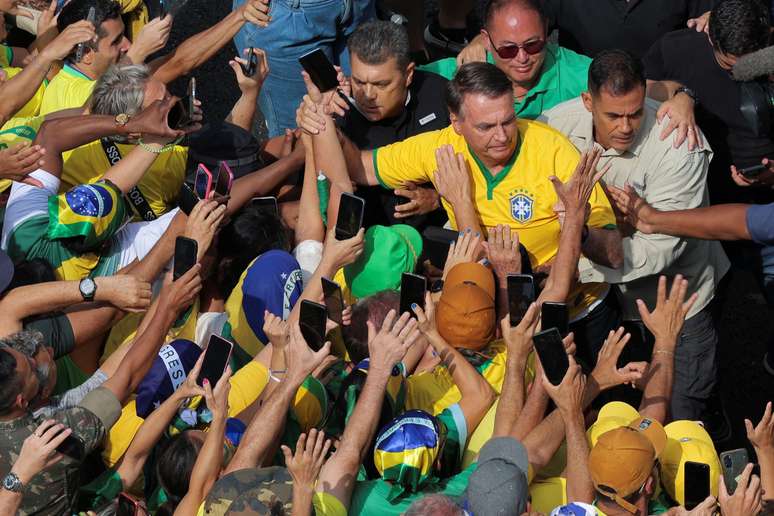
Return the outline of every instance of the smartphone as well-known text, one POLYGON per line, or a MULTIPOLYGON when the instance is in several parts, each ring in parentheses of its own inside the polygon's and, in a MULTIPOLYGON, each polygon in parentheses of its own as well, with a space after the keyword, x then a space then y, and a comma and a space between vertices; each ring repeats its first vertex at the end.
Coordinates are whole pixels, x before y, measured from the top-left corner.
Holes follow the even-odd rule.
POLYGON ((748 454, 746 449, 741 448, 721 453, 719 457, 723 472, 724 482, 729 494, 733 494, 737 486, 737 480, 749 462, 748 454))
POLYGON ((191 188, 191 187, 184 183, 181 188, 180 193, 178 199, 178 204, 180 208, 186 215, 190 215, 191 211, 199 201, 199 199, 195 192, 191 188))
POLYGON ((135 516, 140 514, 139 509, 139 502, 129 495, 121 491, 118 498, 118 503, 116 512, 116 516, 135 516))
POLYGON ((248 51, 246 59, 247 65, 240 63, 243 72, 246 77, 250 77, 254 76, 257 70, 258 61, 258 57, 255 52, 251 46, 248 51))
POLYGON ((541 329, 557 328, 563 339, 569 332, 569 313, 566 303, 552 302, 544 302, 541 307, 541 329))
POLYGON ((189 118, 188 123, 190 123, 196 107, 195 102, 197 97, 196 82, 195 77, 191 77, 189 81, 187 98, 188 106, 188 112, 189 118))
POLYGON ((212 173, 208 170, 206 166, 200 163, 197 168, 194 185, 194 191, 199 199, 206 199, 208 198, 213 186, 213 178, 212 173))
POLYGON ((198 385, 202 386, 205 378, 209 380, 211 386, 213 389, 227 368, 233 347, 233 344, 227 340, 214 334, 210 336, 209 341, 197 380, 198 385))
POLYGON ((173 281, 178 279, 187 272, 197 263, 198 245, 195 240, 185 237, 180 236, 176 238, 174 259, 173 268, 173 281))
POLYGON ((684 505, 686 509, 691 510, 703 502, 710 494, 710 468, 708 464, 690 461, 686 461, 684 465, 684 505))
POLYGON ((220 195, 225 197, 229 195, 233 184, 234 175, 228 164, 221 160, 219 167, 217 179, 215 185, 215 191, 220 195))
POLYGON ((159 18, 163 18, 168 14, 168 10, 166 6, 166 0, 159 0, 159 9, 160 9, 159 13, 159 18))
POLYGON ((312 81, 322 93, 337 88, 339 84, 336 70, 322 49, 318 48, 303 55, 298 59, 304 69, 309 75, 312 81))
POLYGON ((356 236, 362 226, 365 204, 364 199, 348 193, 342 193, 340 199, 337 220, 335 230, 335 238, 338 240, 344 240, 352 238, 356 236))
POLYGON ((513 328, 520 323, 529 308, 530 304, 535 301, 534 279, 531 275, 521 274, 513 274, 507 276, 507 287, 509 307, 510 324, 513 328))
MULTIPOLYGON (((82 42, 77 44, 76 49, 75 62, 77 63, 81 62, 87 43, 88 42, 82 42)), ((89 9, 86 19, 86 21, 91 22, 94 26, 96 23, 96 16, 95 7, 91 6, 89 9)), ((96 26, 95 29, 99 29, 96 26)))
POLYGON ((324 301, 327 311, 328 318, 341 326, 343 323, 343 319, 344 303, 342 291, 339 284, 324 277, 321 278, 321 279, 324 296, 324 301))
POLYGON ((309 347, 314 351, 320 350, 325 343, 326 327, 326 322, 328 318, 327 309, 325 305, 306 300, 302 300, 301 305, 299 319, 300 330, 309 347))
POLYGON ((279 213, 277 197, 256 197, 251 199, 250 203, 259 211, 264 211, 270 213, 276 217, 279 217, 279 213))
POLYGON ((533 336, 533 343, 547 378, 554 385, 559 385, 563 379, 569 367, 569 359, 562 341, 562 337, 557 328, 553 327, 537 333, 533 336))
POLYGON ((738 169, 739 173, 743 175, 744 177, 748 178, 752 178, 756 177, 766 170, 767 170, 768 166, 761 164, 749 167, 738 169))
POLYGON ((456 242, 459 234, 458 232, 439 227, 432 226, 425 229, 422 234, 424 242, 424 250, 425 256, 431 263, 435 267, 441 270, 444 268, 448 254, 449 248, 452 242, 456 242))
POLYGON ((415 303, 424 310, 425 307, 426 277, 410 273, 403 273, 401 279, 400 300, 399 317, 405 312, 409 312, 413 318, 417 317, 410 306, 415 303))
POLYGON ((168 126, 172 129, 179 129, 189 125, 191 121, 190 114, 190 107, 191 103, 190 96, 186 96, 175 103, 170 110, 168 116, 168 126))

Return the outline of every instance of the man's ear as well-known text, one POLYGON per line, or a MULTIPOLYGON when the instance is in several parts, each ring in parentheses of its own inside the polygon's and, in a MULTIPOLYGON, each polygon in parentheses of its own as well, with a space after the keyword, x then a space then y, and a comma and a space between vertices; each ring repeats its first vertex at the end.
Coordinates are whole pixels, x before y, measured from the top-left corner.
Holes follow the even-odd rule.
POLYGON ((406 70, 406 82, 405 84, 406 88, 410 87, 413 81, 414 72, 416 66, 414 62, 411 62, 407 65, 406 70))
POLYGON ((584 106, 588 112, 592 112, 593 102, 593 98, 590 92, 586 91, 581 93, 581 98, 584 105, 584 106))
POLYGON ((491 39, 489 36, 487 31, 483 28, 480 30, 480 34, 483 40, 485 48, 489 53, 494 55, 495 53, 494 49, 492 47, 491 39))
POLYGON ((22 410, 26 410, 29 404, 28 400, 25 399, 21 393, 19 394, 18 394, 15 401, 14 406, 22 410))
POLYGON ((96 53, 96 52, 93 48, 88 45, 84 45, 84 49, 81 61, 82 62, 87 65, 93 65, 96 53))
POLYGON ((461 130, 461 126, 462 120, 460 116, 450 111, 449 113, 450 117, 450 121, 452 126, 457 134, 462 134, 461 130))

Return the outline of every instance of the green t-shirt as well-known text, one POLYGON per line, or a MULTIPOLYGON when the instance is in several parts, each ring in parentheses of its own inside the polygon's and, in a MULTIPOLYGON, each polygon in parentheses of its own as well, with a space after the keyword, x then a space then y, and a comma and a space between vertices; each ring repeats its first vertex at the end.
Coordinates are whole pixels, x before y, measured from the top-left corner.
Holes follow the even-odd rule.
MULTIPOLYGON (((535 119, 545 111, 563 102, 577 97, 587 89, 588 72, 591 62, 590 58, 559 46, 550 42, 546 47, 546 53, 542 71, 538 82, 527 94, 521 102, 514 102, 514 109, 518 117, 528 119, 535 119)), ((447 58, 417 67, 418 69, 435 73, 451 80, 457 70, 456 58, 447 58)), ((487 52, 487 62, 495 64, 492 55, 487 52)))
POLYGON ((391 503, 386 500, 392 486, 381 479, 357 482, 354 490, 348 514, 377 514, 381 516, 399 515, 405 512, 413 502, 429 494, 441 494, 452 497, 459 497, 463 494, 467 486, 469 477, 478 465, 474 463, 463 471, 449 478, 425 486, 421 492, 408 494, 391 503))

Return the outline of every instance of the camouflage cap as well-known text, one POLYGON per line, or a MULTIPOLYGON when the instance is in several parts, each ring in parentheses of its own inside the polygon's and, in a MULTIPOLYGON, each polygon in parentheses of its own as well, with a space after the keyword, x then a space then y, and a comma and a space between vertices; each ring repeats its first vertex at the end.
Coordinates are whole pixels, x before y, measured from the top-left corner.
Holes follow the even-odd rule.
POLYGON ((204 514, 209 515, 222 516, 229 515, 238 516, 271 514, 275 515, 290 514, 292 509, 292 479, 286 468, 275 466, 264 468, 252 468, 235 471, 219 479, 214 485, 204 503, 204 514))

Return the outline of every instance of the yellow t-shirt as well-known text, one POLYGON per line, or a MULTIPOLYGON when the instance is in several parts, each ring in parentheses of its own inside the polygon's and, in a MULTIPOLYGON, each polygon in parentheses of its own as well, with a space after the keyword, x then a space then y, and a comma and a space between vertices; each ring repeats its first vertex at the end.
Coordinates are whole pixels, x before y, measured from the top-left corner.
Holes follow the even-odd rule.
POLYGON ((84 106, 89 98, 96 82, 69 64, 65 64, 61 71, 51 80, 43 96, 39 114, 44 115, 65 109, 76 108, 84 106))
MULTIPOLYGON (((553 209, 558 199, 549 177, 553 175, 565 182, 570 179, 579 160, 579 153, 564 135, 543 123, 521 119, 517 120, 519 143, 510 162, 495 177, 470 149, 463 137, 455 132, 452 126, 440 130, 424 133, 394 144, 373 150, 373 160, 377 178, 384 188, 394 189, 407 182, 434 182, 434 173, 438 168, 435 155, 436 149, 448 144, 464 156, 471 172, 473 197, 477 214, 485 230, 503 223, 518 231, 520 242, 527 248, 532 268, 548 263, 557 255, 560 230, 559 220, 553 209)), ((573 319, 577 319, 608 290, 606 284, 583 284, 571 292, 568 301, 573 319)), ((610 204, 601 187, 597 184, 590 198, 591 212, 588 223, 590 227, 615 227, 616 220, 610 204)), ((452 226, 457 228, 452 207, 446 200, 441 199, 452 226)))
MULTIPOLYGON (((17 145, 17 144, 27 142, 33 142, 40 127, 44 121, 44 117, 38 116, 36 117, 29 117, 23 118, 17 117, 9 119, 0 129, 0 150, 17 145)), ((0 181, 0 192, 7 190, 12 184, 11 180, 4 179, 0 181)))
MULTIPOLYGON (((49 81, 44 80, 30 100, 18 111, 13 116, 17 118, 33 117, 38 115, 40 110, 44 93, 49 81)), ((9 67, 2 66, 3 70, 6 74, 8 80, 19 74, 23 68, 9 67)))
MULTIPOLYGON (((157 216, 161 216, 175 206, 180 189, 185 178, 185 172, 188 151, 187 147, 175 146, 170 151, 159 154, 156 159, 140 181, 137 186, 157 216)), ((64 192, 76 185, 95 182, 103 176, 111 166, 100 141, 94 141, 65 154, 60 188, 60 192, 64 192)), ((120 154, 124 159, 136 145, 116 144, 120 154)), ((135 221, 144 220, 134 211, 135 221)))

